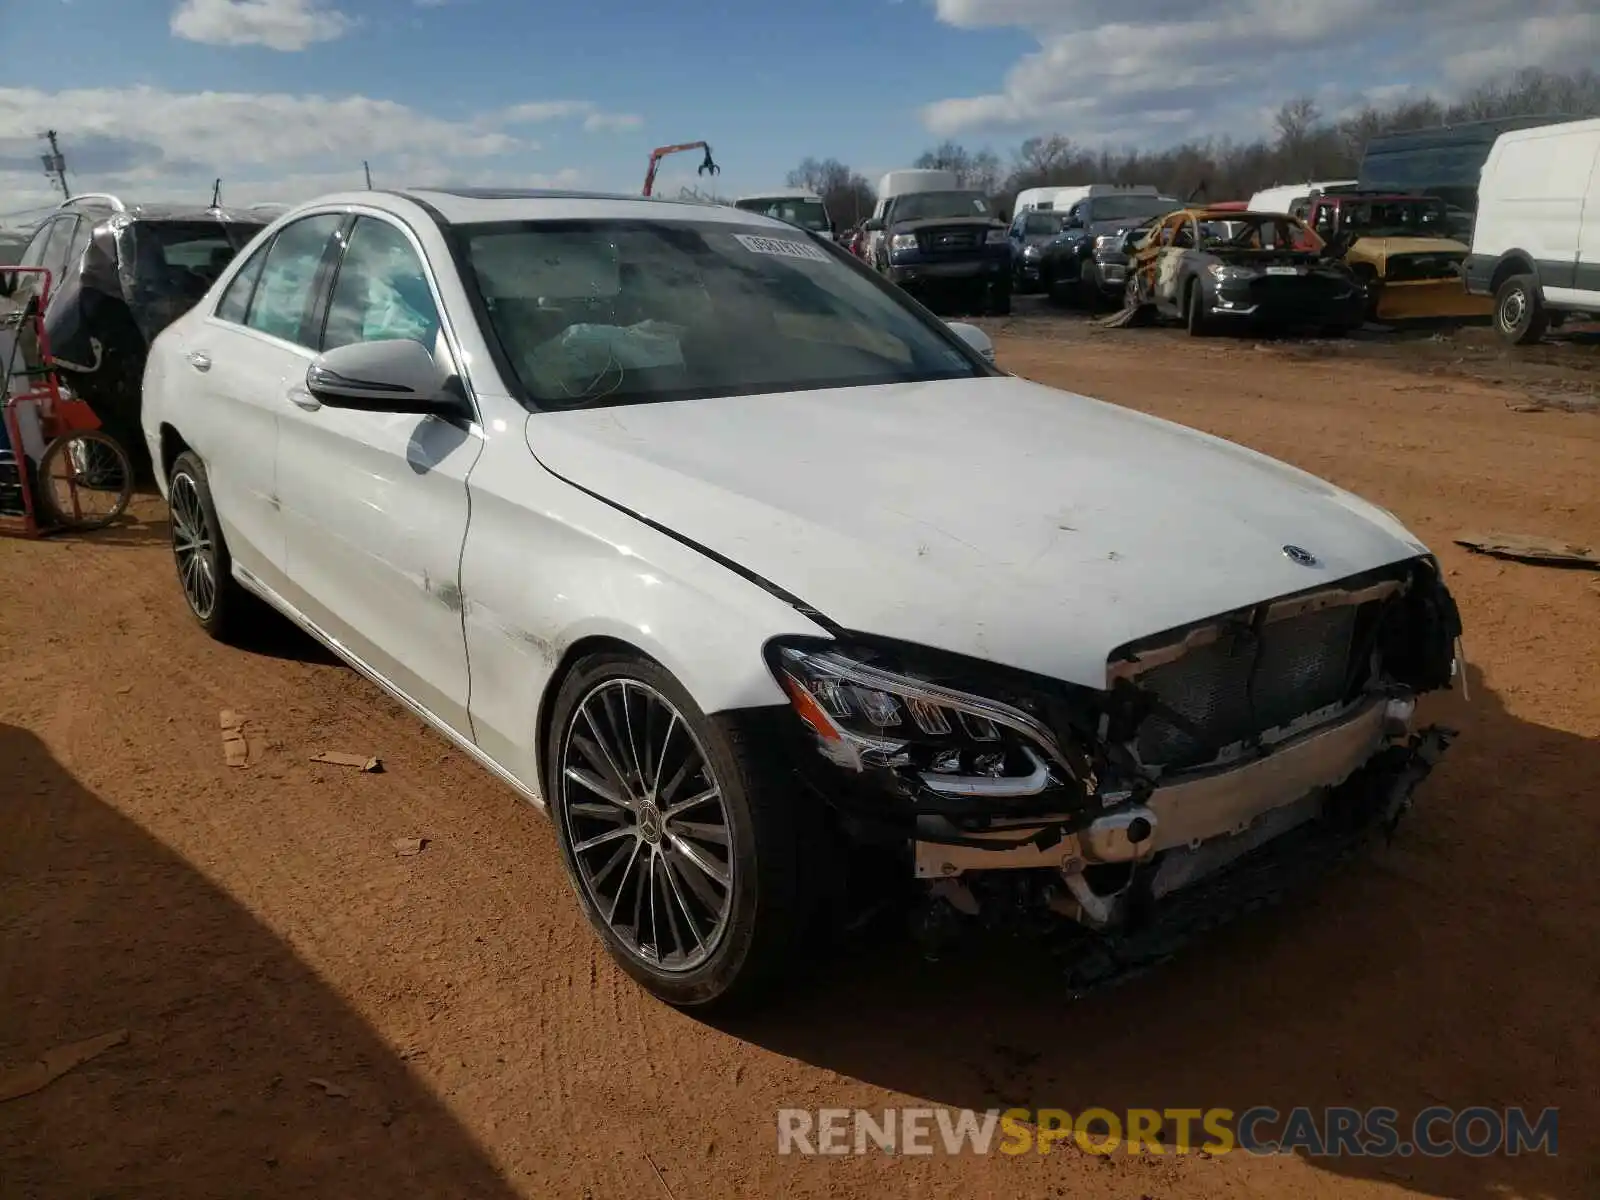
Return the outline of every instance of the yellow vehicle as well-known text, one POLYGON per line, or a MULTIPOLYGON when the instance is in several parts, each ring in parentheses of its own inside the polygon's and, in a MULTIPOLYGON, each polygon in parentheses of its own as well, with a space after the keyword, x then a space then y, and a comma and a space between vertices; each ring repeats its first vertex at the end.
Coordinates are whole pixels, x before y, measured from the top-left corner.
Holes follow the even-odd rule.
POLYGON ((1434 197, 1367 192, 1326 195, 1315 197, 1309 222, 1347 264, 1367 290, 1369 320, 1400 321, 1427 318, 1487 318, 1493 310, 1493 298, 1469 295, 1464 285, 1463 266, 1470 247, 1444 234, 1450 227, 1450 213, 1444 201, 1434 197))

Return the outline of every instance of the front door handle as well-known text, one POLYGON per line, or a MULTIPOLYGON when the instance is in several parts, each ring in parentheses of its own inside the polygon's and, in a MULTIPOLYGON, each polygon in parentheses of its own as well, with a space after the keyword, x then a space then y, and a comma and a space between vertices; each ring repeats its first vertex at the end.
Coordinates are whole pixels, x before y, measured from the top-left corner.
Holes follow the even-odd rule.
POLYGON ((319 411, 323 404, 307 389, 303 386, 298 385, 289 388, 286 394, 288 400, 300 409, 309 412, 319 411))
POLYGON ((209 355, 200 351, 192 351, 186 356, 189 363, 194 369, 202 372, 209 371, 212 365, 212 361, 209 355))

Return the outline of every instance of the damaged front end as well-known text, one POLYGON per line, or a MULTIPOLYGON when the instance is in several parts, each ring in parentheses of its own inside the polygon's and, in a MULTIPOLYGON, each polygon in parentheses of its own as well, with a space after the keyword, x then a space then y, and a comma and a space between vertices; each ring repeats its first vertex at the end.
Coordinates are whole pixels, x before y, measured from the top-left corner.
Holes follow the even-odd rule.
POLYGON ((1110 654, 1104 689, 1085 688, 989 664, 870 639, 773 645, 771 665, 819 754, 804 754, 801 775, 831 807, 854 843, 887 849, 920 885, 920 927, 935 939, 973 920, 1001 930, 1066 927, 1100 964, 1089 972, 1095 981, 1149 960, 1151 945, 1168 952, 1178 926, 1206 927, 1251 904, 1239 885, 1284 873, 1299 878, 1375 830, 1391 831, 1454 734, 1440 727, 1412 728, 1417 696, 1453 683, 1460 616, 1432 558, 1419 558, 1131 643, 1110 654))

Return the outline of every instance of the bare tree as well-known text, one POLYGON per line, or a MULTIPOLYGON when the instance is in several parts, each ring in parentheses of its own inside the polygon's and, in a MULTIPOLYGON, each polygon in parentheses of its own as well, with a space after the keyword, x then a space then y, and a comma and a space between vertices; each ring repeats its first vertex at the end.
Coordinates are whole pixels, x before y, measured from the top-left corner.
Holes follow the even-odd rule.
MULTIPOLYGON (((1547 115, 1575 119, 1600 115, 1600 73, 1586 68, 1569 74, 1529 68, 1486 83, 1449 103, 1428 95, 1407 96, 1384 105, 1370 105, 1330 122, 1309 96, 1292 99, 1277 112, 1272 137, 1243 143, 1228 139, 1198 139, 1162 150, 1106 147, 1080 150, 1063 134, 1030 138, 1017 147, 1004 178, 998 157, 988 151, 975 151, 950 140, 923 153, 913 165, 953 170, 965 186, 984 188, 1006 209, 1020 188, 1089 182, 1152 185, 1180 199, 1199 191, 1207 201, 1245 199, 1266 186, 1303 180, 1355 177, 1368 142, 1381 135, 1467 121, 1529 115, 1547 115)), ((828 196, 817 184, 830 185, 853 173, 835 160, 806 160, 792 177, 828 196)), ((830 210, 845 218, 830 199, 830 210)))
POLYGON ((876 201, 875 192, 865 178, 835 158, 820 160, 809 156, 787 175, 787 186, 798 188, 802 187, 820 196, 834 220, 851 225, 857 223, 871 213, 876 201))

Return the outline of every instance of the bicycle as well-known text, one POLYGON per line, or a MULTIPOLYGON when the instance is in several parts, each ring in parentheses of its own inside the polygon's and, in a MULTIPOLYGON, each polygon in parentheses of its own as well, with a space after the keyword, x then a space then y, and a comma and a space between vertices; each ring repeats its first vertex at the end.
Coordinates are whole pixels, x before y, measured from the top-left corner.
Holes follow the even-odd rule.
POLYGON ((6 444, 0 446, 0 524, 20 521, 23 534, 37 537, 57 530, 86 531, 108 527, 126 512, 133 493, 134 473, 128 453, 118 441, 101 430, 101 422, 87 402, 62 390, 53 365, 43 319, 51 289, 51 272, 43 267, 6 267, 12 296, 19 291, 17 276, 38 276, 39 285, 18 310, 5 316, 0 335, 8 340, 0 382, 6 444))

